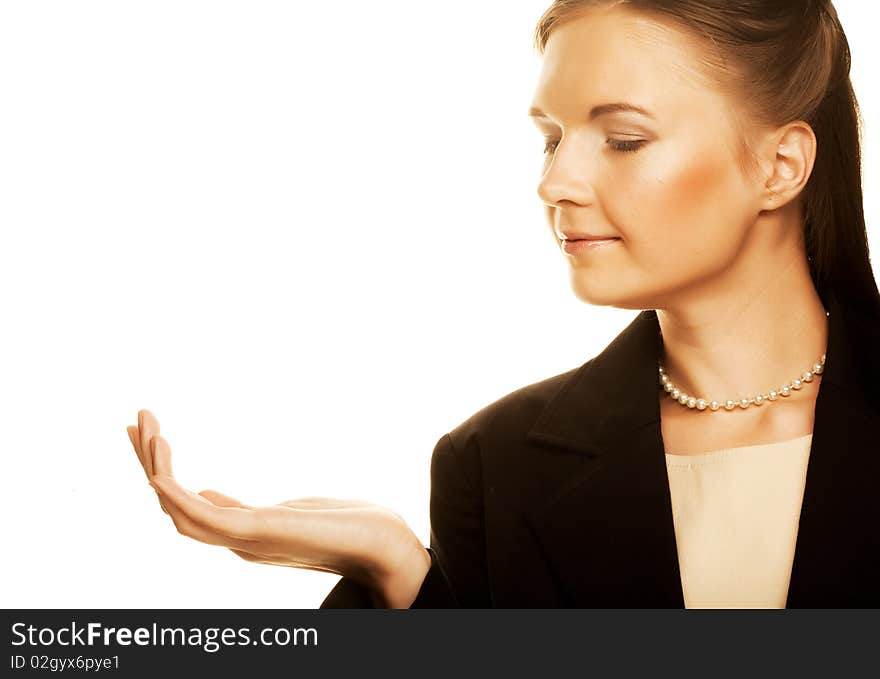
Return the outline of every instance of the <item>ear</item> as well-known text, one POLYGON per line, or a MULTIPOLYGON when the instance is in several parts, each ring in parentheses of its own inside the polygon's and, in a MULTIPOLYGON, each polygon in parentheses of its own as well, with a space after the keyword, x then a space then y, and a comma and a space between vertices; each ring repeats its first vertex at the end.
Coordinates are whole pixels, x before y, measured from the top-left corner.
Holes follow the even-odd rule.
POLYGON ((809 179, 815 160, 817 146, 815 134, 807 122, 798 120, 787 124, 768 135, 760 163, 765 170, 766 181, 764 187, 765 192, 762 208, 766 210, 777 209, 797 198, 809 179))

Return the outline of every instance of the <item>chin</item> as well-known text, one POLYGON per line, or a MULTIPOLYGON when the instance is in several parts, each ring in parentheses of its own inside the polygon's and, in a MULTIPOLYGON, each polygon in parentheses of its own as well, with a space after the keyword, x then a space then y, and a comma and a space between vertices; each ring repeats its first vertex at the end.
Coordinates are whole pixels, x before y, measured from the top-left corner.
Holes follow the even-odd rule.
POLYGON ((581 302, 594 306, 620 307, 622 300, 619 294, 616 294, 610 291, 598 290, 591 286, 574 285, 573 290, 575 295, 581 302))
MULTIPOLYGON (((625 289, 619 281, 611 280, 599 284, 594 280, 585 280, 584 272, 572 271, 571 286, 575 295, 580 301, 593 306, 612 307, 622 309, 641 310, 657 308, 653 305, 653 300, 635 291, 625 289)), ((587 274, 591 279, 597 276, 587 274)))

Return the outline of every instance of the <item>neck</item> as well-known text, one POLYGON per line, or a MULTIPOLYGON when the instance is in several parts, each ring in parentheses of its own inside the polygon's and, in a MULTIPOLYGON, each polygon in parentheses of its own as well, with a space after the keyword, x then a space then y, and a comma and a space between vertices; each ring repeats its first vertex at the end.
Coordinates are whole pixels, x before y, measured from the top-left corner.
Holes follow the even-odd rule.
MULTIPOLYGON (((826 312, 811 279, 805 254, 793 247, 781 260, 786 264, 758 271, 729 271, 732 280, 721 281, 711 290, 694 291, 690 298, 656 311, 662 335, 661 359, 666 372, 678 388, 689 395, 710 400, 747 398, 773 390, 810 370, 826 350, 828 327, 826 312)), ((811 384, 801 392, 817 391, 811 384)))

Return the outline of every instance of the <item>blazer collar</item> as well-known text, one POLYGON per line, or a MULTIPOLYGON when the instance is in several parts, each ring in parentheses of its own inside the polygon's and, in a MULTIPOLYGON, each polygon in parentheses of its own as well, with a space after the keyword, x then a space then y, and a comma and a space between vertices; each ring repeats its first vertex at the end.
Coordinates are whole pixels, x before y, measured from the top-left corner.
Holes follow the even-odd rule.
MULTIPOLYGON (((656 310, 644 310, 599 354, 579 368, 546 405, 527 434, 527 440, 585 455, 579 475, 559 479, 556 491, 541 505, 530 509, 527 518, 556 573, 570 605, 581 607, 619 607, 628 601, 635 607, 684 607, 664 449, 660 426, 658 364, 661 348, 656 310)), ((880 344, 880 319, 847 305, 831 290, 821 296, 830 315, 825 368, 819 383, 812 442, 787 607, 864 600, 866 587, 880 597, 876 576, 868 574, 868 567, 880 568, 880 549, 874 536, 866 539, 865 528, 880 519, 875 496, 880 470, 875 441, 880 429, 878 387, 880 364, 875 351, 880 344)))
MULTIPOLYGON (((658 367, 661 348, 658 319, 655 310, 644 310, 598 355, 581 366, 546 405, 527 435, 528 440, 556 445, 593 454, 605 452, 621 433, 660 420, 658 367)), ((822 296, 830 314, 826 364, 820 383, 834 383, 856 407, 869 406, 880 410, 878 377, 880 373, 880 320, 842 303, 836 292, 829 291, 822 296)))

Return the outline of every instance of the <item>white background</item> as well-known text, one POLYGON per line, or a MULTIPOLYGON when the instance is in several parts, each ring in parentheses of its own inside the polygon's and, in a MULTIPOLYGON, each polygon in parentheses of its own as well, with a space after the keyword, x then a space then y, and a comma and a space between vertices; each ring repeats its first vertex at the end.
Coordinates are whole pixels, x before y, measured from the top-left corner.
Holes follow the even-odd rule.
MULTIPOLYGON (((227 550, 182 537, 159 507, 125 433, 141 407, 154 411, 172 448, 176 476, 189 490, 216 489, 258 506, 311 495, 370 500, 397 509, 427 545, 430 454, 438 438, 473 413, 520 386, 569 370, 599 352, 638 312, 585 306, 569 290, 567 265, 549 235, 537 189, 543 141, 526 116, 541 62, 532 50, 533 27, 550 0, 415 2, 4 2, 0 7, 0 305, 0 402, 2 537, 0 607, 316 608, 339 578, 334 574, 246 563, 227 550)), ((877 191, 880 103, 870 67, 880 58, 874 2, 836 0, 853 52, 853 77, 865 119, 864 188, 872 251, 879 250, 877 191)))

